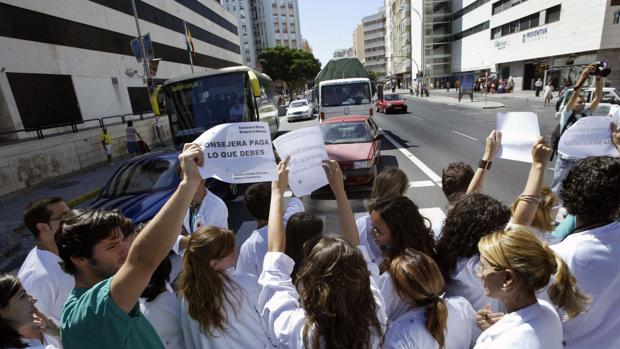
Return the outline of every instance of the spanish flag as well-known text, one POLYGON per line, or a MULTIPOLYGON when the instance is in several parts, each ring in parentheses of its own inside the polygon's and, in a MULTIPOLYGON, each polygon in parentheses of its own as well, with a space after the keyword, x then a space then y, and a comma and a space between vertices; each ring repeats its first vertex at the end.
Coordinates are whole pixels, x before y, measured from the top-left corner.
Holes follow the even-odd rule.
POLYGON ((188 28, 187 30, 187 50, 193 55, 195 55, 195 48, 192 39, 191 31, 188 28))

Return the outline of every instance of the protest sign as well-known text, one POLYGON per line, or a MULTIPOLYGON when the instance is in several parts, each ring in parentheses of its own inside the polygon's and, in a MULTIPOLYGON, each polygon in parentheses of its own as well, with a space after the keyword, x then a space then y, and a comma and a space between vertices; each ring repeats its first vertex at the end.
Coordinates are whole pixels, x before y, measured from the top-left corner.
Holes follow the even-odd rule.
POLYGON ((611 105, 609 113, 609 117, 610 115, 612 117, 614 122, 616 122, 620 121, 620 105, 611 105))
POLYGON ((293 193, 298 197, 309 194, 313 191, 328 184, 326 175, 322 166, 322 162, 328 158, 321 131, 319 127, 308 127, 289 132, 283 135, 274 140, 274 145, 280 157, 283 159, 290 155, 289 168, 289 185, 293 193))
POLYGON ((560 154, 573 158, 584 158, 590 156, 612 156, 616 157, 620 155, 612 142, 611 137, 610 123, 611 118, 607 116, 592 116, 582 118, 565 131, 560 140, 558 150, 560 154))
POLYGON ((496 129, 502 133, 501 145, 498 150, 497 157, 504 159, 526 162, 532 162, 531 149, 532 145, 540 135, 538 123, 537 114, 530 112, 509 112, 507 113, 497 113, 497 118, 496 129))
POLYGON ((199 169, 203 178, 212 177, 228 183, 249 183, 271 181, 277 179, 277 170, 271 142, 269 127, 266 122, 244 122, 242 123, 231 123, 218 125, 206 131, 193 142, 200 146, 204 154, 205 166, 199 169))

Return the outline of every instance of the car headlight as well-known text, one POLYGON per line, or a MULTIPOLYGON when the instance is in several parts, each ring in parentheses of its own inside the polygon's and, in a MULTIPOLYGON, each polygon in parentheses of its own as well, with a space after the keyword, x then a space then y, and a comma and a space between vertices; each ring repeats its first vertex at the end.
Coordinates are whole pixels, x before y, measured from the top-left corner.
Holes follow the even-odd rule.
POLYGON ((392 107, 393 106, 390 102, 389 104, 388 102, 387 107, 392 107))
POLYGON ((371 161, 367 160, 361 160, 359 161, 354 161, 353 165, 354 169, 360 169, 369 168, 371 164, 371 161))

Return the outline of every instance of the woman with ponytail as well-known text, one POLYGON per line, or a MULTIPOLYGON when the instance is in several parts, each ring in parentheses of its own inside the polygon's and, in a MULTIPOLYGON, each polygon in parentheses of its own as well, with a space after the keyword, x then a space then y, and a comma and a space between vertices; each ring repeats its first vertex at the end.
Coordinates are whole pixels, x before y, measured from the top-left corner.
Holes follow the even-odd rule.
POLYGON ((212 348, 233 349, 272 347, 261 326, 257 301, 261 289, 255 276, 234 271, 236 257, 235 234, 230 230, 213 226, 206 226, 198 229, 191 236, 183 260, 183 269, 177 283, 178 293, 181 298, 181 321, 186 349, 212 348))
MULTIPOLYGON (((478 244, 480 255, 479 274, 487 296, 501 300, 506 308, 506 316, 487 329, 478 338, 475 349, 496 348, 561 349, 563 345, 562 323, 555 309, 547 302, 536 298, 536 292, 546 287, 553 275, 554 279, 548 290, 549 300, 565 312, 565 320, 574 318, 584 311, 590 300, 577 287, 575 278, 566 264, 547 244, 538 239, 534 233, 521 226, 516 226, 512 229, 483 236, 478 244)), ((484 319, 478 324, 484 326, 484 319)))
POLYGON ((389 269, 396 292, 403 302, 408 305, 409 310, 395 321, 387 332, 385 348, 469 349, 473 345, 480 332, 475 323, 476 313, 467 300, 461 297, 444 298, 443 294, 445 287, 443 276, 437 264, 428 256, 410 247, 393 259, 389 269))

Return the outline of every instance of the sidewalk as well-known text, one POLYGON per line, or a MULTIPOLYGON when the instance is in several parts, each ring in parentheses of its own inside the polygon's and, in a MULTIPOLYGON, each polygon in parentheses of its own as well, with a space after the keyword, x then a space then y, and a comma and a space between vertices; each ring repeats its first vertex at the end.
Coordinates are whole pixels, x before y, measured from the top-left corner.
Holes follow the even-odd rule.
POLYGON ((491 109, 504 108, 505 106, 502 102, 488 98, 485 102, 484 96, 476 94, 474 96, 473 102, 469 95, 462 96, 460 103, 455 90, 449 93, 444 90, 433 90, 429 91, 429 97, 417 97, 414 95, 410 95, 408 90, 397 90, 397 92, 403 95, 410 100, 423 101, 447 105, 451 105, 474 109, 491 109))
POLYGON ((56 196, 63 198, 71 207, 77 207, 98 195, 101 189, 107 182, 116 170, 122 166, 129 158, 125 157, 116 159, 111 165, 104 163, 84 172, 62 177, 52 183, 28 191, 10 194, 0 198, 0 257, 0 271, 11 271, 17 268, 25 256, 34 245, 34 237, 23 225, 22 218, 24 209, 28 203, 38 198, 56 196))

